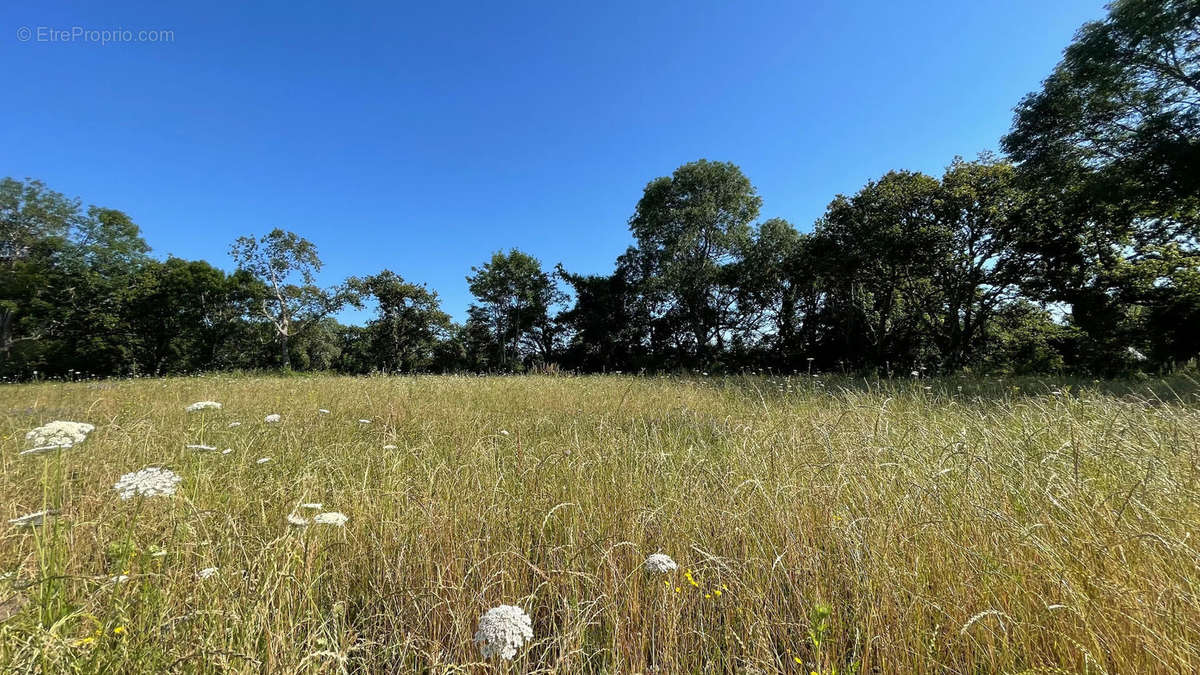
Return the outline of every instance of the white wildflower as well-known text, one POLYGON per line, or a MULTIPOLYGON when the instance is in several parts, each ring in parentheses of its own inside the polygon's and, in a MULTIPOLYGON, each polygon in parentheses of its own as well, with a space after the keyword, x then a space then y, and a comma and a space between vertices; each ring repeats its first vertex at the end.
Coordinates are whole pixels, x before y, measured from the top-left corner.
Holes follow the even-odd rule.
POLYGON ((204 452, 208 452, 215 451, 219 449, 214 446, 205 445, 197 444, 189 444, 185 446, 187 450, 188 449, 204 452))
POLYGON ((473 641, 480 646, 484 658, 498 656, 507 660, 514 658, 519 648, 532 639, 533 635, 530 617, 519 607, 511 605, 501 605, 487 611, 479 620, 479 626, 473 641))
POLYGON ((309 520, 299 515, 292 513, 287 516, 287 521, 290 526, 301 528, 305 527, 309 525, 309 520))
POLYGON ((243 424, 239 421, 234 421, 229 423, 228 428, 236 428, 241 426, 243 424))
POLYGON ((14 519, 10 519, 8 522, 17 527, 33 527, 41 525, 47 516, 56 515, 59 511, 53 508, 49 510, 44 510, 24 515, 14 519))
POLYGON ((1132 346, 1128 346, 1126 351, 1128 355, 1132 360, 1141 362, 1142 361, 1146 361, 1147 357, 1140 351, 1132 346))
POLYGON ((301 503, 301 508, 312 510, 319 510, 323 509, 323 503, 301 503))
POLYGON ((214 401, 199 401, 187 406, 185 410, 190 413, 206 410, 218 410, 222 408, 222 404, 214 401))
POLYGON ((256 464, 260 464, 259 465, 268 463, 272 461, 272 458, 268 457, 262 457, 256 460, 256 464))
POLYGON ((233 452, 233 448, 226 448, 220 453, 223 455, 227 455, 233 452))
POLYGON ((644 563, 645 570, 650 573, 664 574, 677 570, 677 564, 672 558, 665 554, 660 553, 656 553, 649 556, 644 563))
POLYGON ((384 451, 385 450, 393 450, 397 449, 397 445, 393 444, 388 444, 383 446, 384 451))
POLYGON ((219 569, 216 567, 210 567, 199 570, 196 574, 196 577, 201 580, 205 580, 217 575, 219 573, 219 569))
POLYGON ((328 512, 315 515, 312 520, 313 523, 341 527, 348 521, 348 517, 344 514, 339 512, 328 512))
POLYGON ((499 434, 504 436, 508 436, 510 432, 506 430, 502 429, 499 432, 499 434))
POLYGON ((264 422, 269 424, 274 423, 279 423, 281 420, 281 414, 269 414, 264 418, 264 422))
POLYGON ((317 410, 319 411, 318 412, 322 414, 330 414, 330 410, 322 408, 321 408, 317 410))
POLYGON ((53 421, 28 432, 24 437, 33 444, 35 448, 20 454, 41 454, 55 449, 68 448, 84 441, 95 428, 92 424, 68 421, 53 421))
POLYGON ((154 467, 148 467, 139 471, 122 475, 114 487, 124 501, 136 496, 150 497, 174 495, 182 478, 171 470, 154 467))

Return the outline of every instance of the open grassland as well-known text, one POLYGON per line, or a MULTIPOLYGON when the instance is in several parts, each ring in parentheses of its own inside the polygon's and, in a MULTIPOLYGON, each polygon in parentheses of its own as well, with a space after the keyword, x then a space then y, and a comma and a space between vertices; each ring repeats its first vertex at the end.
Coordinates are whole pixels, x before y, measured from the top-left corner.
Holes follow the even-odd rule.
POLYGON ((570 377, 210 378, 0 386, 0 504, 7 519, 51 507, 62 511, 39 526, 0 528, 0 670, 24 672, 798 672, 802 673, 1193 672, 1200 670, 1200 449, 1200 403, 1176 383, 1145 383, 1117 393, 1033 383, 903 382, 872 384, 820 379, 570 377), (517 604, 531 615, 534 637, 511 662, 484 659, 472 640, 481 613, 499 604, 517 604), (70 450, 21 457, 27 430, 55 419, 91 422, 97 430, 70 450), (119 476, 149 466, 167 467, 183 477, 175 496, 121 499, 112 487, 119 476), (345 525, 289 526, 310 501, 349 516, 345 525), (676 559, 678 571, 650 576, 642 562, 657 551, 676 559), (222 410, 185 413, 185 405, 219 400, 222 410))

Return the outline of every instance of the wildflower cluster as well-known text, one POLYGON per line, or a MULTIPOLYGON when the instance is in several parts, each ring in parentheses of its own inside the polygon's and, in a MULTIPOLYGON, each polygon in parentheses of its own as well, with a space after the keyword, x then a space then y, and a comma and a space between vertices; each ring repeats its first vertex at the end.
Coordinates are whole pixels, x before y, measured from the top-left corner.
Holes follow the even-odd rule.
POLYGON ((171 470, 154 467, 148 467, 136 472, 128 473, 121 476, 114 487, 124 501, 136 496, 149 497, 174 495, 182 478, 171 470))
POLYGON ((22 455, 33 454, 39 454, 53 450, 69 448, 84 441, 91 432, 95 430, 94 425, 86 423, 69 421, 53 421, 27 432, 25 438, 35 447, 21 453, 22 455))
POLYGON ((313 517, 312 522, 316 524, 329 525, 339 527, 343 527, 348 520, 348 516, 339 512, 326 512, 318 514, 313 517))
POLYGON ((223 407, 221 403, 213 401, 200 401, 189 405, 185 409, 186 412, 190 413, 208 410, 219 410, 223 407))
POLYGON ((348 521, 348 516, 343 513, 335 511, 321 512, 323 508, 323 503, 302 503, 299 508, 303 510, 318 511, 311 519, 303 515, 293 512, 287 516, 287 523, 294 527, 303 528, 311 524, 325 525, 337 527, 343 527, 348 521))
POLYGON ((657 574, 664 574, 677 570, 677 563, 671 558, 665 554, 660 553, 656 553, 649 556, 644 563, 644 568, 648 573, 657 574))
POLYGON ((480 646, 484 659, 496 656, 509 660, 515 657, 517 650, 533 637, 531 619, 520 607, 509 605, 500 605, 489 610, 480 618, 478 628, 473 641, 480 646))

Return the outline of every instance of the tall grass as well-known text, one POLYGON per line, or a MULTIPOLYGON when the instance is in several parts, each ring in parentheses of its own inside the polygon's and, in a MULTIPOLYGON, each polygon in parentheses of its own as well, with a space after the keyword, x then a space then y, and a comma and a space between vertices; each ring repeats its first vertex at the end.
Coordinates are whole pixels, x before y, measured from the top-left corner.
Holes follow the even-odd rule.
POLYGON ((271 379, 217 377, 0 387, 0 505, 11 518, 47 507, 62 510, 41 527, 0 529, 0 670, 24 672, 800 672, 807 673, 1184 672, 1200 670, 1200 448, 1200 405, 1175 382, 1133 383, 1121 394, 1035 382, 859 382, 802 378, 448 377, 271 379), (472 639, 480 614, 501 603, 521 605, 533 618, 534 638, 511 663, 483 663, 472 639), (54 418, 92 422, 98 428, 82 446, 43 457, 18 457, 27 430, 54 418), (122 502, 111 488, 119 475, 146 466, 167 466, 184 477, 179 495, 122 502), (346 527, 289 528, 285 518, 303 501, 348 514, 346 527), (681 565, 676 574, 650 578, 641 563, 654 552, 666 552, 681 565), (207 398, 225 403, 222 411, 186 415, 184 405, 207 398), (209 444, 233 453, 196 453, 185 444, 209 444), (195 572, 210 566, 221 571, 202 581, 195 572), (282 414, 281 424, 262 423, 269 412, 282 414))

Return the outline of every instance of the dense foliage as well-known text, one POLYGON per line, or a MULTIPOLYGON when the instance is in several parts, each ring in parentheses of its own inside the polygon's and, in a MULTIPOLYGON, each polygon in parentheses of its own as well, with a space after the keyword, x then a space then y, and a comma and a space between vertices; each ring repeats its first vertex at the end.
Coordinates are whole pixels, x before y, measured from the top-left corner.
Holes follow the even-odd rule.
POLYGON ((314 243, 283 229, 232 243, 233 275, 202 261, 154 260, 136 225, 119 210, 83 206, 35 180, 0 181, 0 377, 159 374, 235 368, 299 368, 348 372, 505 371, 550 368, 590 371, 739 370, 875 372, 897 374, 965 371, 1027 373, 1065 370, 1095 374, 1178 368, 1200 355, 1200 7, 1196 0, 1117 0, 1105 20, 1084 25, 1043 87, 1020 102, 1001 157, 985 154, 970 162, 956 157, 940 177, 892 170, 851 195, 837 195, 808 233, 779 218, 756 223, 762 201, 751 181, 732 163, 698 160, 648 183, 628 223, 634 242, 607 275, 579 275, 558 266, 551 271, 522 251, 498 252, 466 278, 476 302, 460 326, 441 310, 437 294, 388 270, 323 289, 313 281, 322 264, 314 243), (331 318, 343 306, 376 305, 377 317, 366 326, 343 326, 331 318))

